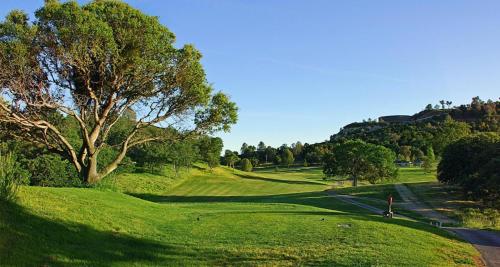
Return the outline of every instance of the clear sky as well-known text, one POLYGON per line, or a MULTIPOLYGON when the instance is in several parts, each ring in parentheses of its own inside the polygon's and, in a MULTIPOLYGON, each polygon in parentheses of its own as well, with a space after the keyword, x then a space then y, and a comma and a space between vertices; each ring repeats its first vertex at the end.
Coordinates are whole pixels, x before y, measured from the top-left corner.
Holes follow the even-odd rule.
MULTIPOLYGON (((273 147, 298 141, 312 143, 324 140, 350 122, 392 114, 412 114, 422 109, 429 103, 436 104, 440 99, 451 100, 455 104, 469 103, 472 97, 478 95, 484 99, 498 99, 500 93, 500 1, 425 0, 397 1, 270 0, 128 0, 130 4, 148 14, 157 16, 177 37, 178 45, 193 43, 204 55, 203 61, 209 81, 218 89, 228 93, 240 108, 239 121, 228 134, 220 134, 227 149, 238 150, 243 142, 256 145, 260 140, 273 147)), ((9 10, 17 8, 31 13, 43 4, 43 0, 1 0, 0 16, 4 17, 9 10)))

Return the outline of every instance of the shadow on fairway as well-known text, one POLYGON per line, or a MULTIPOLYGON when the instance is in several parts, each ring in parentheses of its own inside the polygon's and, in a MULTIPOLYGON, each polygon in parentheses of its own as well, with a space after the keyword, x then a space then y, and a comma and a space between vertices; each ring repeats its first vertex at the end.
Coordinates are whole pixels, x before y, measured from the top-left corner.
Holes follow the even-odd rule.
MULTIPOLYGON (((175 244, 162 243, 151 240, 138 238, 117 232, 97 230, 82 224, 50 220, 30 213, 22 207, 12 203, 0 203, 0 266, 109 266, 119 264, 139 266, 159 266, 172 265, 176 266, 189 265, 225 265, 229 263, 237 265, 252 262, 257 258, 265 261, 280 260, 281 254, 257 255, 250 253, 243 254, 221 249, 201 247, 194 244, 175 244)), ((334 261, 327 264, 336 264, 334 261)))
POLYGON ((79 261, 83 261, 92 266, 107 266, 114 262, 126 262, 130 259, 145 261, 153 261, 157 259, 156 252, 166 250, 173 250, 173 248, 158 244, 154 242, 142 240, 117 233, 98 231, 82 224, 68 223, 53 221, 31 214, 18 205, 9 203, 0 203, 0 266, 60 266, 68 264, 61 262, 61 258, 68 258, 79 261))
POLYGON ((318 182, 307 181, 293 180, 277 179, 271 178, 266 178, 248 175, 238 174, 234 174, 237 176, 243 179, 257 180, 261 181, 272 182, 282 183, 291 184, 295 184, 314 185, 325 185, 324 183, 318 182))

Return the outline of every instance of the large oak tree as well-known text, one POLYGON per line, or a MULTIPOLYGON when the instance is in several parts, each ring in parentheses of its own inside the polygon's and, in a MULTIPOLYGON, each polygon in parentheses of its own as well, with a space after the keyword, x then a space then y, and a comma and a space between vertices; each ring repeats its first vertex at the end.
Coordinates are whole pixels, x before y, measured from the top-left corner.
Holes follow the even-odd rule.
POLYGON ((36 12, 34 21, 30 22, 27 15, 20 11, 12 11, 0 25, 0 123, 9 129, 11 135, 44 145, 69 159, 86 183, 95 183, 114 170, 123 159, 129 148, 165 137, 157 134, 151 136, 151 127, 173 128, 182 134, 201 134, 222 130, 226 131, 237 121, 237 107, 222 92, 215 93, 207 81, 200 61, 201 55, 191 44, 178 48, 174 46, 175 36, 153 16, 149 16, 120 1, 96 0, 82 6, 74 1, 62 3, 55 0, 46 0, 45 5, 36 12), (113 161, 102 168, 98 168, 99 153, 108 145, 107 141, 114 125, 129 111, 134 111, 137 117, 134 124, 116 145, 119 152, 113 161), (69 141, 62 128, 50 118, 62 115, 77 121, 81 143, 77 145, 69 141))
POLYGON ((364 142, 360 140, 349 140, 333 147, 332 152, 326 155, 324 159, 324 168, 323 172, 329 177, 338 175, 341 176, 349 176, 353 182, 353 186, 358 186, 358 180, 367 180, 371 183, 375 183, 379 180, 390 179, 397 177, 398 173, 394 162, 396 159, 395 153, 389 149, 381 146, 364 142))

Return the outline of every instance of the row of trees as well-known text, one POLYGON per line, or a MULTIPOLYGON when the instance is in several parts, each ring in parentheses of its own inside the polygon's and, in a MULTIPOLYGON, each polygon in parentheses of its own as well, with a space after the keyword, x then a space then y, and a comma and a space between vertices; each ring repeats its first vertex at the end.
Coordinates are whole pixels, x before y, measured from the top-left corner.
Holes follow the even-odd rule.
POLYGON ((131 160, 137 164, 136 167, 152 173, 160 173, 165 165, 171 164, 177 176, 182 168, 189 169, 196 161, 204 161, 211 169, 220 165, 220 156, 223 146, 223 140, 217 137, 203 136, 194 140, 186 140, 155 142, 143 145, 131 150, 130 155, 131 160))
POLYGON ((253 167, 261 165, 266 165, 271 164, 288 167, 295 163, 300 163, 307 166, 311 164, 321 164, 324 156, 328 151, 327 144, 320 143, 311 145, 309 144, 303 144, 299 141, 289 146, 285 143, 279 147, 275 148, 271 146, 266 146, 264 142, 261 141, 257 146, 249 145, 247 143, 243 143, 240 151, 236 151, 226 150, 222 159, 222 164, 233 167, 240 162, 242 166, 242 160, 247 159, 253 167))
POLYGON ((439 105, 437 104, 433 106, 432 104, 428 104, 425 108, 425 110, 436 110, 443 109, 443 110, 447 108, 450 109, 453 103, 452 101, 444 100, 440 100, 439 103, 439 105))

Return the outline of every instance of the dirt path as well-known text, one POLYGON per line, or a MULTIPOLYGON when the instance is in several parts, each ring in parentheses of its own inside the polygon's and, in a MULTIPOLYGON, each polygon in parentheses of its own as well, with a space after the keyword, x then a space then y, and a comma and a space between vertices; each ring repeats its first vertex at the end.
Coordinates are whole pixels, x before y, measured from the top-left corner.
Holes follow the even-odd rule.
MULTIPOLYGON (((465 240, 471 243, 481 254, 487 266, 496 267, 500 267, 500 233, 481 230, 455 227, 443 227, 447 230, 453 232, 465 240)), ((450 218, 433 210, 426 205, 420 202, 416 196, 403 184, 396 184, 395 187, 398 192, 405 203, 402 204, 406 209, 414 211, 427 218, 445 223, 454 224, 458 223, 450 218)))
POLYGON ((453 220, 442 214, 435 211, 423 203, 421 203, 415 195, 408 188, 408 187, 402 184, 395 184, 394 187, 398 192, 404 203, 397 203, 405 209, 413 211, 418 213, 424 217, 429 219, 443 223, 450 224, 458 224, 458 221, 453 220))

